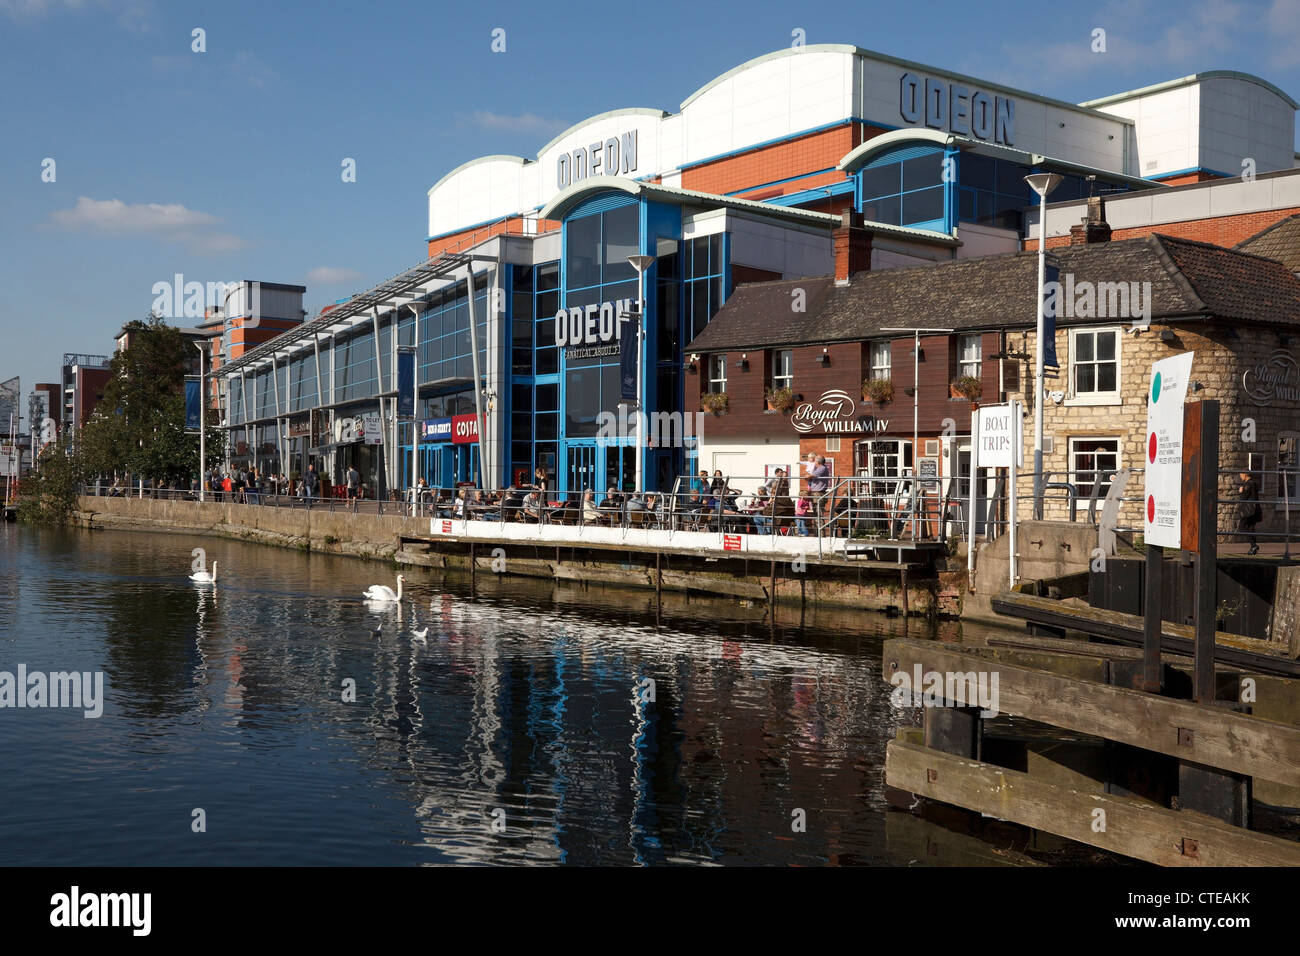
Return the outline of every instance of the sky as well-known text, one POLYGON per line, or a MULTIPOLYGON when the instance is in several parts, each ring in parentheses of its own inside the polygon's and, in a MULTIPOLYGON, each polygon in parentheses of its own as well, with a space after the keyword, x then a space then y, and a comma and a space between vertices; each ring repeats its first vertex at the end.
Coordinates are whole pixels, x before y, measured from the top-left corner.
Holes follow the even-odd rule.
POLYGON ((635 106, 677 111, 691 92, 747 59, 790 46, 797 29, 809 43, 846 43, 1075 103, 1215 68, 1250 72, 1300 98, 1300 0, 1070 3, 862 2, 573 3, 265 2, 186 3, 181 0, 0 0, 0 380, 21 375, 24 400, 36 382, 58 381, 63 352, 109 354, 122 323, 148 315, 156 282, 254 279, 305 285, 308 314, 408 269, 426 258, 427 191, 444 173, 473 158, 498 152, 532 158, 555 134, 597 112, 635 106), (1093 53, 1093 30, 1106 30, 1106 53, 1093 53), (343 182, 343 160, 355 160, 355 182, 343 182), (492 51, 496 30, 504 30, 505 52, 492 51))

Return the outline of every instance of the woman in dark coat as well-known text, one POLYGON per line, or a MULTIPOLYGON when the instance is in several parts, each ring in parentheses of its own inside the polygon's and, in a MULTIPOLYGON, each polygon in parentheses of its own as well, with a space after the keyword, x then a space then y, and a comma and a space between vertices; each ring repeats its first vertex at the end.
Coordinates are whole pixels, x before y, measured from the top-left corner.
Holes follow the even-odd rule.
POLYGON ((1251 543, 1248 553, 1252 555, 1258 553, 1257 537, 1254 532, 1255 527, 1262 518, 1262 511, 1259 501, 1260 495, 1259 482, 1247 471, 1241 471, 1239 475, 1239 483, 1236 489, 1238 520, 1237 532, 1251 543))

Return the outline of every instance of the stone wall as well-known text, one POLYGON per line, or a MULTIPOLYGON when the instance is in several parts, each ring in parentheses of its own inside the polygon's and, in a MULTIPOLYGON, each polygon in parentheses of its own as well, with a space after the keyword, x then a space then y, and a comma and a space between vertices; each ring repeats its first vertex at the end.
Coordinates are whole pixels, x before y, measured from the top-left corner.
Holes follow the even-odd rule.
MULTIPOLYGON (((1058 327, 1055 338, 1061 368, 1057 378, 1045 381, 1044 434, 1054 439, 1051 453, 1044 455, 1044 467, 1062 481, 1069 466, 1071 439, 1114 436, 1120 439, 1119 466, 1141 468, 1145 463, 1146 407, 1152 362, 1191 350, 1195 354, 1191 379, 1204 385, 1200 392, 1189 390, 1187 401, 1214 399, 1220 402, 1220 468, 1234 471, 1246 467, 1248 453, 1263 455, 1266 472, 1261 481, 1262 499, 1281 497, 1276 471, 1279 434, 1294 430, 1300 438, 1300 400, 1279 397, 1253 398, 1242 383, 1246 372, 1257 382, 1256 369, 1264 366, 1280 372, 1297 368, 1286 336, 1271 330, 1204 323, 1165 325, 1154 323, 1149 329, 1119 335, 1120 403, 1105 405, 1074 405, 1070 399, 1070 329, 1058 327), (1066 392, 1065 400, 1056 404, 1049 395, 1054 391, 1066 392), (1175 333, 1171 341, 1161 340, 1164 329, 1175 333), (1254 422, 1253 443, 1249 425, 1254 422)), ((1032 470, 1034 424, 1032 362, 1025 362, 1021 369, 1022 390, 1007 393, 1025 403, 1025 471, 1032 470)), ((1123 527, 1142 528, 1140 473, 1130 485, 1120 521, 1123 527)), ((1285 508, 1264 503, 1260 531, 1283 530, 1285 508)), ((1023 475, 1018 487, 1021 516, 1032 516, 1032 475, 1023 475)), ((1067 503, 1062 499, 1048 502, 1045 519, 1067 519, 1067 503)), ((1225 504, 1219 508, 1221 532, 1235 529, 1235 510, 1225 504)), ((1219 498, 1232 498, 1235 486, 1235 474, 1220 475, 1219 498)), ((1035 354, 1035 334, 1031 331, 1023 338, 1029 355, 1035 354)), ((1009 351, 1021 351, 1021 334, 1010 336, 1009 351)), ((1079 520, 1086 518, 1086 498, 1080 502, 1079 520)), ((1299 505, 1292 516, 1295 526, 1300 527, 1299 505)), ((1293 379, 1290 388, 1300 389, 1300 383, 1293 379)), ((1293 353, 1300 357, 1299 342, 1293 353)))

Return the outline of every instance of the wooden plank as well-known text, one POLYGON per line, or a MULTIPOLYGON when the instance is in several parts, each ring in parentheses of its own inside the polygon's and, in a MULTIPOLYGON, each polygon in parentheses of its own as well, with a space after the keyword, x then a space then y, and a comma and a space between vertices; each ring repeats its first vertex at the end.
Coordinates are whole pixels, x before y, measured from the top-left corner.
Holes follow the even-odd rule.
POLYGON ((1141 799, 1078 790, 1041 781, 1029 775, 895 740, 887 745, 886 784, 926 797, 1051 833, 1098 848, 1165 866, 1300 866, 1300 843, 1235 827, 1197 812, 1171 810, 1141 799), (1093 830, 1101 818, 1094 811, 1103 810, 1105 830, 1093 830))
MULTIPOLYGON (((990 606, 997 613, 1140 646, 1143 639, 1143 622, 1140 616, 1090 607, 1086 605, 1007 591, 992 597, 990 606)), ((1241 635, 1217 633, 1216 657, 1219 662, 1286 676, 1300 676, 1300 662, 1282 656, 1278 644, 1241 635)), ((1163 621, 1161 648, 1164 652, 1192 656, 1194 628, 1163 621)))
POLYGON ((999 712, 1173 756, 1179 759, 1300 787, 1300 728, 1189 701, 1161 697, 1126 688, 999 661, 994 671, 986 657, 953 646, 925 640, 897 638, 885 641, 882 673, 887 681, 897 670, 912 674, 917 664, 923 672, 960 673, 983 670, 997 674, 999 712))

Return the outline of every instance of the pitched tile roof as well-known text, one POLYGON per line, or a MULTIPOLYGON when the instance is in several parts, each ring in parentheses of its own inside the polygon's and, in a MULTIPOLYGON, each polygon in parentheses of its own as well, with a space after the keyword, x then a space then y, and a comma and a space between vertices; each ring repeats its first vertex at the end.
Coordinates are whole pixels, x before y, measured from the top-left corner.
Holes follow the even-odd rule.
MULTIPOLYGON (((694 352, 863 340, 880 334, 885 326, 972 329, 1032 327, 1036 322, 1037 257, 1034 251, 856 273, 848 285, 835 285, 830 276, 740 285, 704 330, 687 347, 694 352), (797 313, 792 306, 795 290, 804 289, 807 311, 797 313)), ((1154 235, 1134 239, 1052 249, 1047 256, 1059 266, 1063 282, 1072 273, 1074 283, 1150 282, 1152 319, 1211 315, 1226 319, 1300 325, 1300 280, 1276 261, 1199 242, 1154 235)), ((1063 325, 1092 321, 1063 316, 1058 321, 1063 325)))
POLYGON ((1300 272, 1300 213, 1285 218, 1257 234, 1242 241, 1234 248, 1256 255, 1262 256, 1279 261, 1292 272, 1300 272))

